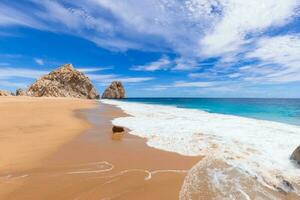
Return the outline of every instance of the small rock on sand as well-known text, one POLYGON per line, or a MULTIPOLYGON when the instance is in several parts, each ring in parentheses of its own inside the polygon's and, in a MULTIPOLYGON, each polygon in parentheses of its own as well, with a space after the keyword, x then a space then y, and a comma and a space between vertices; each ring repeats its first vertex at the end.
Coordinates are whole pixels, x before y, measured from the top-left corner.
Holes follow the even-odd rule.
POLYGON ((126 131, 125 130, 123 127, 119 126, 113 126, 112 130, 113 132, 114 133, 118 133, 126 131))

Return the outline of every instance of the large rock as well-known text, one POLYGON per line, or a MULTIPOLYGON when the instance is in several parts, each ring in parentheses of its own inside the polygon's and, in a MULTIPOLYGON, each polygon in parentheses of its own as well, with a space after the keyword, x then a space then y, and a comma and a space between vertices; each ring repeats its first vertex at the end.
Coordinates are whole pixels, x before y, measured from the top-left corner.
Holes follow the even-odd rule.
POLYGON ((13 96, 15 95, 11 92, 4 90, 0 90, 0 96, 13 96))
POLYGON ((88 77, 87 77, 82 73, 78 71, 73 68, 72 64, 66 64, 44 76, 39 79, 33 84, 29 88, 26 93, 30 96, 39 97, 70 97, 88 99, 95 99, 100 98, 96 91, 94 87, 88 77))
POLYGON ((291 156, 290 159, 295 161, 299 164, 297 165, 300 165, 300 144, 294 151, 291 156))
POLYGON ((109 87, 108 86, 102 95, 102 98, 111 99, 118 99, 125 98, 125 90, 121 82, 119 81, 113 81, 109 87))

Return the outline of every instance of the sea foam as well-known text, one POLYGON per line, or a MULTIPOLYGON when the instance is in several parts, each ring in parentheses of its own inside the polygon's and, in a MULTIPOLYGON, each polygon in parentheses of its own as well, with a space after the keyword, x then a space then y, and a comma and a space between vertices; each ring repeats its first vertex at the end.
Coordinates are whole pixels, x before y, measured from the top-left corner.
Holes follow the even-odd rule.
MULTIPOLYGON (((115 105, 124 111, 130 116, 113 119, 113 124, 127 127, 131 130, 130 133, 147 139, 147 144, 152 147, 189 156, 195 156, 199 155, 206 156, 225 163, 229 166, 232 166, 240 172, 252 177, 265 186, 274 189, 280 187, 285 180, 297 187, 293 191, 299 195, 300 171, 289 158, 294 149, 300 144, 300 127, 298 126, 275 122, 235 116, 229 115, 209 113, 202 110, 178 108, 170 106, 155 105, 111 100, 100 100, 104 103, 115 105)), ((212 180, 217 176, 211 176, 212 180)))

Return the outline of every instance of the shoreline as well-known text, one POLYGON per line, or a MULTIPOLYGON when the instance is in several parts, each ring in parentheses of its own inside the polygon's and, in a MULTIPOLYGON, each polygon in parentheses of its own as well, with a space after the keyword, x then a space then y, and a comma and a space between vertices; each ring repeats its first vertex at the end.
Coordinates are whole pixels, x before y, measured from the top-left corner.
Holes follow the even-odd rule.
POLYGON ((292 125, 240 117, 212 114, 192 109, 178 108, 166 105, 146 104, 139 102, 129 102, 104 100, 104 102, 118 107, 126 112, 131 117, 120 118, 114 119, 113 124, 121 126, 126 126, 132 130, 131 133, 141 137, 147 138, 149 146, 186 155, 202 155, 206 157, 189 171, 189 175, 185 181, 187 185, 183 188, 186 196, 196 192, 199 196, 207 198, 205 193, 209 190, 204 188, 209 186, 211 191, 215 192, 214 197, 227 198, 234 193, 251 199, 256 197, 254 190, 262 190, 260 198, 299 199, 299 169, 295 167, 289 158, 290 155, 298 145, 298 141, 300 128, 292 125), (197 190, 193 185, 201 185, 197 190), (286 141, 289 141, 289 145, 286 145, 286 141), (203 180, 206 180, 206 184, 203 184, 203 180), (292 136, 294 140, 289 140, 292 136), (279 144, 281 148, 276 148, 279 144))
POLYGON ((61 146, 54 152, 42 160, 40 166, 32 169, 22 171, 15 174, 12 173, 8 180, 19 186, 9 191, 6 199, 41 199, 75 199, 73 198, 90 199, 113 198, 120 199, 157 199, 161 198, 168 199, 178 199, 180 189, 187 171, 200 160, 200 157, 187 157, 174 153, 167 152, 149 147, 146 143, 146 139, 141 138, 127 133, 122 137, 116 138, 112 138, 111 127, 112 127, 111 120, 117 117, 125 116, 124 112, 113 106, 109 106, 99 102, 95 107, 77 110, 75 116, 90 123, 88 130, 82 132, 66 143, 61 146), (35 190, 38 186, 39 191, 35 190))

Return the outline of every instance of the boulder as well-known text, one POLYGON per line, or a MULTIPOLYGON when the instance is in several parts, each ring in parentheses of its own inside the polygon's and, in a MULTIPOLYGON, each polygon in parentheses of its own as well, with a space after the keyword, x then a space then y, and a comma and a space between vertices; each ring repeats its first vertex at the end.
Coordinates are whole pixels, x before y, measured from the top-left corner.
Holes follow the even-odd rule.
POLYGON ((20 88, 16 90, 16 96, 27 96, 27 91, 23 89, 20 88))
POLYGON ((106 88, 106 89, 102 95, 102 98, 107 99, 118 99, 125 98, 125 90, 121 82, 119 81, 113 81, 110 85, 110 86, 106 88))
POLYGON ((59 68, 40 78, 35 83, 31 85, 27 91, 27 95, 35 97, 70 97, 86 99, 95 99, 99 98, 95 88, 92 84, 88 77, 86 77, 83 73, 78 71, 73 68, 72 64, 65 64, 59 68))
POLYGON ((114 133, 118 133, 126 131, 125 130, 123 127, 119 126, 113 126, 112 130, 113 132, 114 133))
POLYGON ((300 144, 294 151, 291 156, 290 159, 297 162, 297 163, 300 167, 300 144))
POLYGON ((0 96, 13 96, 15 95, 11 92, 4 90, 0 90, 0 96))

